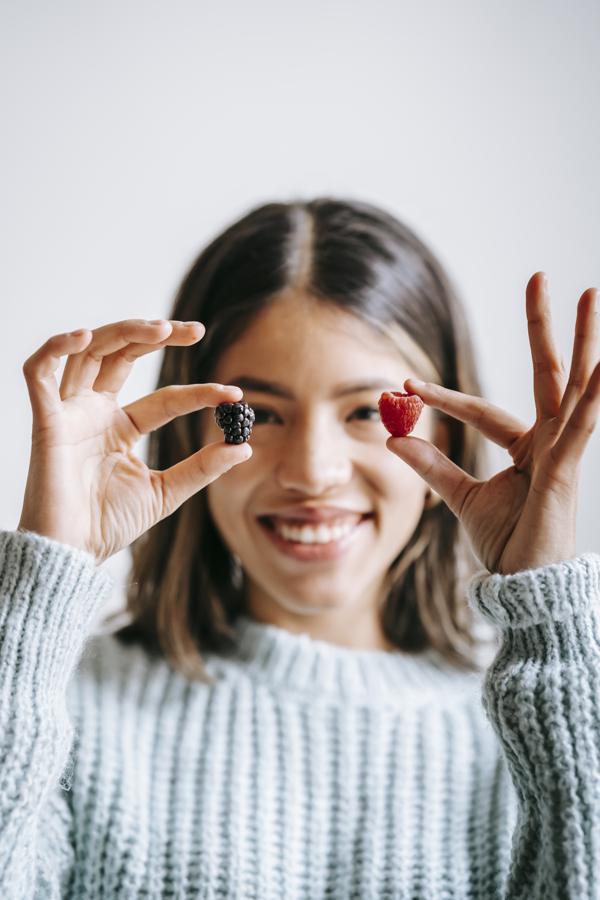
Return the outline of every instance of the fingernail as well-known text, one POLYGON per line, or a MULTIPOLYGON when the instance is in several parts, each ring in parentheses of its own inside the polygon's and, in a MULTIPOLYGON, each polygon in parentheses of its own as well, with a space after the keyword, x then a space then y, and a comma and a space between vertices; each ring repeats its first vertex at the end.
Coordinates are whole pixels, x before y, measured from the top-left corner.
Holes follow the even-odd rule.
POLYGON ((149 319, 148 324, 161 324, 166 320, 162 319, 157 319, 155 320, 150 320, 149 319))
POLYGON ((240 391, 241 393, 241 389, 237 386, 233 385, 222 385, 221 388, 225 391, 240 391))
POLYGON ((203 324, 198 321, 188 321, 181 323, 185 326, 190 327, 198 325, 199 326, 203 324))
POLYGON ((409 384, 413 386, 414 387, 421 388, 425 387, 425 382, 418 379, 412 378, 411 378, 407 380, 407 384, 409 384))

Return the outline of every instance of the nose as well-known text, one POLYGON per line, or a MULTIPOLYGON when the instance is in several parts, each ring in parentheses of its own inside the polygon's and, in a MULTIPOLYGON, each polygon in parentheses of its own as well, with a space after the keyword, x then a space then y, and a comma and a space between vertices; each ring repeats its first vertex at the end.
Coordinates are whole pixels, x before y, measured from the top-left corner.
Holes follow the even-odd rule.
POLYGON ((315 495, 322 494, 335 487, 348 483, 352 476, 352 461, 344 437, 339 435, 330 421, 324 417, 307 422, 299 422, 297 427, 291 430, 285 443, 275 471, 281 489, 315 495))

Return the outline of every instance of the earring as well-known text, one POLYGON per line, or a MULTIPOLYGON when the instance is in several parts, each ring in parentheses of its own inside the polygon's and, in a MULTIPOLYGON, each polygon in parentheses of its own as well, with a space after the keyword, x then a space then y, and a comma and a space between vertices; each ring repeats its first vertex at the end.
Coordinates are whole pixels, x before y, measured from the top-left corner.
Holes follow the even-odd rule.
POLYGON ((441 500, 441 496, 430 488, 428 488, 426 494, 424 504, 424 509, 431 509, 438 505, 441 500))
POLYGON ((231 579, 234 586, 237 590, 241 590, 243 583, 243 571, 239 557, 235 554, 231 554, 231 579))

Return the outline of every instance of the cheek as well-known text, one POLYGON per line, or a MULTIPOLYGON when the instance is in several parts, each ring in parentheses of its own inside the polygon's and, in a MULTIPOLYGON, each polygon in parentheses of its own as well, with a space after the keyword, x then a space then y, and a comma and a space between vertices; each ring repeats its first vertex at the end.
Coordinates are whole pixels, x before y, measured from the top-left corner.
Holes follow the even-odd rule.
POLYGON ((238 505, 237 495, 226 482, 232 470, 206 487, 209 512, 217 531, 231 552, 237 552, 240 530, 239 525, 241 510, 238 505))
POLYGON ((377 511, 379 515, 377 523, 381 553, 390 559, 394 558, 406 544, 421 518, 427 486, 420 476, 406 463, 384 448, 384 454, 376 471, 372 473, 371 486, 377 497, 377 511))
MULTIPOLYGON (((421 502, 427 490, 427 483, 409 464, 393 453, 384 444, 377 470, 377 478, 382 492, 391 498, 401 498, 403 505, 412 497, 421 502)), ((431 442, 432 425, 431 410, 426 406, 411 436, 426 442, 431 442)), ((388 437, 387 432, 384 441, 388 437)))
POLYGON ((381 451, 371 457, 367 469, 363 469, 364 472, 383 499, 395 500, 401 501, 404 505, 412 497, 421 497, 427 487, 422 479, 409 465, 394 454, 384 446, 381 451))
POLYGON ((204 409, 200 412, 198 420, 198 431, 202 445, 223 440, 223 432, 216 424, 214 416, 214 407, 204 409))
POLYGON ((245 516, 256 485, 261 481, 254 455, 251 459, 234 467, 207 486, 207 500, 210 512, 215 523, 224 536, 228 537, 228 542, 235 540, 235 535, 243 528, 245 516))

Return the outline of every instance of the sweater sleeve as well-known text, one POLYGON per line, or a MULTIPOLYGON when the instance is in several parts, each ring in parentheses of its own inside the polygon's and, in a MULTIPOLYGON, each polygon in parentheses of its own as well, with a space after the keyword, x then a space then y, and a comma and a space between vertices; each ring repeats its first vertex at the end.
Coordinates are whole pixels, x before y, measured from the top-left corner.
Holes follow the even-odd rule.
POLYGON ((3 900, 58 899, 64 895, 74 862, 74 847, 68 790, 68 765, 75 733, 67 709, 67 685, 79 661, 96 616, 115 584, 108 571, 98 568, 92 555, 31 532, 0 531, 0 896, 3 900))
POLYGON ((600 614, 600 554, 586 553, 569 560, 505 576, 482 571, 470 579, 467 591, 469 605, 501 630, 499 649, 484 676, 482 704, 503 751, 518 799, 518 818, 512 841, 510 866, 503 895, 504 900, 594 900, 600 898, 600 614))

